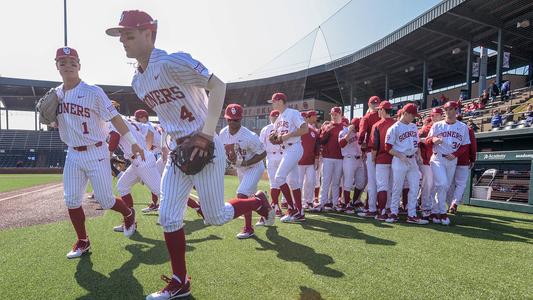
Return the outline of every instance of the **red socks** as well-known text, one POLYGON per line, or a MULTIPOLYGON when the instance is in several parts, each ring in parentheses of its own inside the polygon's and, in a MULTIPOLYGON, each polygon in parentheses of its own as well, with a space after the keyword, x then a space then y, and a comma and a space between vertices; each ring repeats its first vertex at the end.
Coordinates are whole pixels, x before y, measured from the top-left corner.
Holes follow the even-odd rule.
POLYGON ((297 211, 303 214, 302 206, 302 202, 301 189, 294 189, 296 190, 292 190, 292 192, 294 196, 294 200, 297 211))
POLYGON ((314 192, 314 198, 317 199, 318 199, 319 195, 319 187, 315 187, 314 192))
POLYGON ((350 202, 350 191, 344 190, 346 191, 343 191, 344 204, 349 204, 350 202))
POLYGON ((152 202, 155 204, 157 204, 158 200, 158 196, 152 193, 151 196, 152 194, 152 202))
POLYGON ((77 235, 78 240, 83 240, 87 239, 87 237, 85 225, 85 215, 82 207, 81 206, 78 208, 72 209, 68 209, 68 212, 72 223, 77 235))
POLYGON ((253 211, 255 211, 261 207, 261 201, 254 197, 254 198, 239 199, 239 198, 232 199, 228 202, 233 206, 234 210, 234 215, 233 217, 234 219, 246 213, 253 211))
POLYGON ((272 204, 277 205, 279 205, 279 201, 280 189, 276 188, 271 188, 271 192, 272 204))
POLYGON ((382 214, 382 210, 386 208, 385 207, 387 202, 387 192, 385 191, 379 191, 377 195, 377 202, 378 214, 382 214))
MULTIPOLYGON (((252 228, 252 213, 251 211, 243 214, 245 222, 245 227, 250 228, 252 228)), ((237 194, 237 198, 242 199, 246 199, 249 198, 245 195, 241 194, 237 194)))
POLYGON ((409 188, 404 188, 402 191, 402 206, 405 208, 407 208, 408 198, 409 188))
POLYGON ((131 195, 132 194, 127 194, 121 197, 123 202, 128 206, 126 207, 132 208, 133 206, 133 199, 131 195))
POLYGON ((359 200, 359 198, 362 192, 362 190, 360 190, 356 188, 355 187, 353 196, 352 200, 354 203, 359 200))
POLYGON ((289 209, 294 209, 294 205, 291 193, 291 191, 287 183, 286 183, 282 185, 281 184, 280 189, 287 202, 289 209))
POLYGON ((186 248, 184 228, 177 231, 166 233, 165 231, 164 236, 165 240, 169 254, 173 274, 179 278, 181 282, 185 282, 186 272, 185 252, 186 248))
POLYGON ((120 213, 125 217, 129 216, 132 212, 121 198, 115 198, 116 201, 114 205, 111 209, 120 213))

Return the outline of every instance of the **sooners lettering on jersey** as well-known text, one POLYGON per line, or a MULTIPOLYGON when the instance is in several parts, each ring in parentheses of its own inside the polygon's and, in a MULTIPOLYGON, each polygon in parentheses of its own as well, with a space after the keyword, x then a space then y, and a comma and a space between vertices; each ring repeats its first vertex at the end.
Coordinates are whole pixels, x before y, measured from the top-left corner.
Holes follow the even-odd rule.
POLYGON ((402 153, 406 155, 412 155, 417 152, 418 148, 419 139, 418 134, 418 130, 415 124, 413 123, 406 124, 400 121, 399 121, 394 124, 387 130, 386 143, 392 146, 395 151, 402 153))
MULTIPOLYGON (((227 152, 233 148, 234 151, 239 153, 245 160, 249 160, 254 156, 262 153, 265 151, 263 145, 256 134, 242 125, 238 132, 233 135, 229 133, 229 128, 226 126, 221 130, 219 135, 219 139, 225 146, 227 152), (226 147, 226 145, 233 145, 230 147, 226 147)), ((227 154, 233 155, 234 154, 226 153, 227 154)))
MULTIPOLYGON (((303 118, 300 113, 296 110, 290 108, 286 108, 279 116, 276 120, 274 124, 274 129, 277 133, 282 135, 285 134, 290 133, 298 129, 305 122, 303 118)), ((300 136, 296 137, 292 137, 284 141, 284 145, 300 142, 300 136)))
POLYGON ((445 120, 443 120, 433 124, 428 134, 429 137, 437 137, 443 139, 443 143, 438 145, 433 143, 433 152, 446 155, 454 152, 458 150, 460 146, 470 144, 470 140, 467 125, 459 121, 452 124, 448 124, 445 120))
POLYGON ((100 87, 89 85, 82 81, 75 88, 65 91, 63 89, 63 84, 55 90, 60 100, 58 108, 58 126, 61 140, 70 147, 74 147, 92 145, 107 139, 108 131, 106 121, 108 121, 118 114, 108 97, 100 87))
POLYGON ((146 70, 138 70, 134 76, 132 86, 138 97, 147 105, 156 112, 163 128, 174 138, 180 138, 199 131, 203 127, 207 113, 207 104, 208 98, 205 90, 210 76, 209 71, 199 62, 186 53, 181 52, 169 54, 159 49, 153 49, 146 70))

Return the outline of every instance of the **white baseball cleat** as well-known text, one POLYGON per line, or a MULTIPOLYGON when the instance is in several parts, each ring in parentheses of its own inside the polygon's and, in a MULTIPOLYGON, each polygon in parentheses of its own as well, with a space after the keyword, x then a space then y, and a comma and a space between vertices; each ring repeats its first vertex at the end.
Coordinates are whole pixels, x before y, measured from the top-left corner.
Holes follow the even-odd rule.
POLYGON ((448 217, 444 217, 446 218, 441 218, 440 221, 441 225, 445 225, 446 226, 450 225, 451 221, 450 220, 448 217))
POLYGON ((244 227, 241 232, 236 235, 237 238, 240 239, 246 239, 251 237, 255 235, 254 232, 253 228, 245 227, 244 227))
POLYGON ((152 203, 147 207, 143 208, 141 211, 143 213, 148 213, 156 211, 158 211, 159 207, 159 205, 157 204, 152 203))
POLYGON ((66 257, 69 259, 77 258, 82 256, 83 254, 88 252, 90 248, 90 242, 87 238, 86 240, 77 240, 74 244, 71 251, 67 253, 66 257))
POLYGON ((113 231, 116 232, 124 232, 124 226, 122 223, 121 225, 115 226, 113 227, 113 231))
POLYGON ((136 229, 135 215, 135 211, 132 207, 131 210, 131 214, 128 216, 124 218, 124 223, 123 228, 124 228, 123 232, 124 236, 128 237, 128 238, 132 236, 135 233, 136 229))
POLYGON ((169 278, 163 275, 162 274, 161 279, 167 282, 167 286, 161 290, 157 292, 151 294, 146 297, 146 300, 167 300, 181 298, 189 296, 191 294, 190 285, 190 279, 187 275, 186 283, 182 283, 175 277, 169 278))
POLYGON ((260 218, 256 224, 254 225, 257 226, 265 226, 264 218, 262 217, 260 217, 260 218))
POLYGON ((418 217, 416 216, 412 217, 408 217, 407 219, 407 223, 417 224, 420 225, 424 225, 429 224, 429 221, 418 217))
POLYGON ((280 218, 280 221, 283 223, 288 223, 293 222, 293 216, 291 214, 287 213, 286 215, 280 218))
MULTIPOLYGON (((255 195, 257 199, 261 200, 262 204, 261 208, 258 210, 268 210, 266 218, 264 218, 264 226, 270 226, 274 225, 275 221, 276 213, 275 209, 272 208, 268 201, 266 194, 262 191, 258 191, 255 195)), ((260 215, 264 216, 265 215, 260 213, 260 215)))

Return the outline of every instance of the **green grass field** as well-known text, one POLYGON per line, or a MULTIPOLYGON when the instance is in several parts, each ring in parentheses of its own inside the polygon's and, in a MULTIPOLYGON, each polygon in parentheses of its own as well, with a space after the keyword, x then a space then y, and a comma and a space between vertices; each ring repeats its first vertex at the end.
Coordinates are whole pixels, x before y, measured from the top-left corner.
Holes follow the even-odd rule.
POLYGON ((38 185, 62 181, 62 174, 0 174, 0 192, 6 192, 19 189, 30 187, 38 185))
MULTIPOLYGON (((257 239, 237 240, 235 236, 244 221, 237 219, 221 227, 206 227, 193 211, 189 210, 186 217, 188 271, 192 278, 193 299, 366 299, 387 298, 410 299, 522 299, 533 298, 533 215, 471 207, 462 207, 460 215, 452 218, 453 226, 430 225, 423 227, 401 223, 392 225, 341 214, 308 215, 308 221, 303 224, 282 224, 278 222, 273 228, 256 228, 257 239)), ((156 215, 138 216, 139 231, 131 240, 112 232, 112 226, 121 223, 120 216, 108 211, 104 216, 88 220, 87 225, 92 244, 92 253, 80 259, 68 260, 64 257, 76 238, 69 221, 20 229, 0 231, 0 288, 2 299, 144 299, 145 295, 161 288, 164 282, 159 279, 161 274, 169 275, 170 268, 161 228, 155 225, 156 215)), ((148 202, 149 195, 145 187, 136 187, 134 194, 138 211, 148 202)), ((226 177, 226 200, 236 191, 236 177, 226 177)), ((266 182, 262 182, 261 187, 266 189, 266 182)))

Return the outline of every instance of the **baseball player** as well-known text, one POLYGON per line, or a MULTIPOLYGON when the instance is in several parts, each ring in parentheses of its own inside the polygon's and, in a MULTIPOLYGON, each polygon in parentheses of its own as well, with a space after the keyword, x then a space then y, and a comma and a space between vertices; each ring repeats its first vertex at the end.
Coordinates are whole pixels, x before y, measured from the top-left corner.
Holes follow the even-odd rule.
MULTIPOLYGON (((150 150, 156 157, 156 166, 161 176, 168 158, 169 150, 165 142, 162 138, 162 132, 161 128, 149 121, 149 116, 147 111, 143 109, 140 109, 134 112, 134 117, 137 122, 147 125, 142 127, 149 129, 141 131, 145 137, 147 141, 147 143, 151 145, 150 150)), ((159 210, 158 200, 159 196, 158 194, 151 193, 152 199, 152 203, 147 207, 142 209, 142 213, 147 213, 159 210)))
POLYGON ((367 175, 367 200, 365 204, 365 211, 357 215, 368 217, 375 217, 377 196, 376 183, 376 176, 375 163, 367 157, 367 153, 371 153, 372 146, 369 142, 371 135, 371 130, 374 124, 380 120, 378 113, 378 106, 381 100, 378 96, 373 96, 369 98, 368 103, 369 108, 367 112, 360 122, 358 140, 359 145, 361 146, 363 158, 365 160, 367 175), (370 212, 369 215, 365 213, 370 212))
POLYGON ((274 131, 274 123, 279 116, 279 111, 275 110, 271 110, 269 117, 271 123, 265 126, 260 132, 259 140, 263 143, 267 153, 266 160, 267 175, 268 174, 270 186, 272 205, 275 211, 276 217, 282 217, 283 213, 279 205, 279 191, 276 193, 275 189, 279 189, 279 186, 276 185, 275 176, 277 170, 283 154, 283 150, 279 144, 272 144, 269 139, 269 135, 274 131))
POLYGON ((335 208, 338 205, 340 178, 342 174, 342 155, 338 140, 339 134, 345 126, 342 123, 342 109, 339 107, 334 107, 330 109, 331 121, 321 132, 320 141, 322 145, 322 155, 323 159, 322 164, 322 180, 319 197, 319 203, 313 207, 312 211, 319 212, 323 210, 326 203, 331 202, 335 208))
MULTIPOLYGON (((391 170, 392 156, 385 148, 385 142, 387 130, 397 121, 391 117, 392 109, 392 105, 387 101, 385 100, 380 102, 378 109, 381 120, 373 125, 371 135, 372 161, 375 162, 376 181, 377 191, 377 214, 375 211, 375 218, 380 221, 384 221, 388 218, 386 210, 390 205, 390 194, 393 174, 391 170)), ((372 214, 372 206, 369 209, 370 214, 372 214)))
POLYGON ((401 119, 390 127, 387 131, 385 149, 393 156, 391 168, 394 175, 393 179, 391 205, 391 213, 385 222, 393 223, 398 221, 398 216, 400 203, 400 199, 404 185, 404 181, 407 181, 409 189, 407 207, 407 222, 421 225, 428 224, 429 221, 418 218, 416 213, 417 197, 419 191, 420 175, 417 161, 420 155, 418 146, 419 140, 417 126, 412 122, 418 115, 417 107, 413 103, 409 103, 402 108, 401 119))
MULTIPOLYGON (((453 214, 457 213, 457 209, 460 204, 462 204, 463 196, 470 173, 470 169, 474 166, 477 154, 477 143, 473 129, 469 126, 468 128, 470 143, 467 150, 458 157, 456 170, 454 175, 453 182, 450 189, 449 189, 447 198, 449 206, 448 212, 453 214)), ((458 120, 463 119, 458 116, 457 118, 458 120)))
MULTIPOLYGON (((134 201, 131 192, 132 187, 137 183, 142 182, 148 187, 152 194, 159 195, 160 189, 161 175, 157 169, 155 156, 150 153, 143 131, 148 131, 147 125, 123 118, 125 122, 139 144, 139 145, 147 155, 144 161, 138 159, 131 151, 131 143, 126 139, 121 137, 113 125, 109 124, 110 135, 109 140, 109 145, 108 149, 112 154, 119 147, 124 154, 124 158, 130 161, 130 165, 123 173, 123 174, 117 182, 117 190, 121 197, 128 207, 133 208, 134 201)), ((123 225, 114 226, 114 231, 119 232, 123 231, 123 225)))
POLYGON ((457 158, 467 151, 470 143, 468 128, 465 124, 457 120, 456 115, 456 110, 459 104, 455 101, 449 101, 444 104, 445 120, 433 124, 428 135, 429 142, 433 148, 433 154, 431 158, 430 163, 432 169, 435 189, 437 196, 438 211, 439 215, 432 218, 432 222, 444 225, 450 225, 450 220, 447 215, 446 202, 446 194, 452 183, 456 168, 457 162, 457 158))
MULTIPOLYGON (((221 142, 224 146, 228 162, 236 168, 239 181, 239 185, 237 189, 237 198, 248 198, 256 193, 258 183, 264 171, 264 166, 262 161, 266 156, 266 152, 263 145, 260 141, 258 136, 247 128, 241 125, 243 110, 241 106, 237 104, 229 104, 226 109, 224 116, 228 125, 221 130, 219 135, 221 142)), ((241 232, 237 234, 237 238, 244 239, 254 236, 254 230, 251 222, 252 216, 251 212, 244 214, 245 221, 245 225, 241 232)), ((258 222, 258 225, 264 225, 264 218, 258 222)))
MULTIPOLYGON (((163 277, 167 285, 161 290, 147 296, 147 299, 169 299, 190 295, 190 280, 186 270, 185 254, 186 246, 183 219, 191 189, 194 185, 202 202, 202 212, 207 224, 220 225, 253 210, 266 218, 266 225, 272 225, 275 217, 265 194, 261 192, 250 198, 244 199, 231 199, 228 204, 223 202, 224 188, 224 174, 226 166, 224 148, 216 136, 215 131, 224 100, 226 85, 216 76, 210 73, 206 67, 186 53, 181 52, 170 54, 154 47, 157 29, 157 22, 145 12, 136 10, 122 12, 118 27, 107 29, 106 33, 111 36, 119 37, 127 57, 137 59, 138 67, 132 81, 132 87, 139 99, 156 113, 161 125, 177 145, 190 142, 189 135, 201 136, 206 141, 213 140, 215 147, 214 159, 195 175, 187 175, 170 160, 166 164, 161 183, 161 197, 159 215, 159 223, 163 226, 165 240, 169 254, 173 274, 171 278, 163 277)), ((201 157, 208 155, 199 145, 191 154, 191 161, 197 154, 201 157)))
POLYGON ((288 205, 288 210, 285 216, 279 219, 283 222, 301 222, 306 221, 302 207, 301 188, 299 184, 299 175, 297 165, 303 154, 303 148, 301 144, 301 136, 308 133, 308 126, 298 111, 287 107, 287 96, 283 93, 274 93, 268 102, 271 103, 274 110, 278 110, 280 113, 274 124, 274 132, 269 136, 278 142, 276 143, 281 143, 283 152, 281 160, 275 176, 275 184, 280 189, 272 189, 273 197, 278 197, 273 194, 283 193, 288 205), (292 195, 294 195, 294 204, 293 202, 292 195))
POLYGON ((106 121, 110 121, 121 135, 131 143, 131 152, 140 160, 144 160, 144 152, 102 89, 84 82, 79 78, 80 60, 77 52, 74 48, 65 47, 57 49, 55 58, 57 70, 62 78, 63 83, 55 89, 60 102, 57 111, 57 124, 61 140, 68 146, 68 150, 63 173, 64 189, 64 200, 69 212, 69 216, 77 235, 77 240, 74 244, 71 251, 67 253, 67 258, 77 258, 90 250, 90 244, 85 225, 85 216, 82 206, 82 200, 89 180, 93 188, 95 197, 103 209, 111 209, 122 214, 124 218, 124 235, 128 237, 134 234, 136 227, 134 210, 129 208, 122 200, 113 196, 111 171, 109 160, 110 156, 105 143, 108 131, 106 121))
POLYGON ((432 214, 437 214, 437 207, 433 184, 433 174, 431 170, 430 161, 433 151, 432 146, 427 142, 426 138, 434 122, 438 122, 442 120, 444 111, 440 108, 433 108, 429 117, 425 120, 424 125, 419 131, 419 135, 420 141, 419 145, 422 162, 420 165, 420 170, 422 174, 421 191, 421 200, 422 218, 426 220, 432 219, 432 214))
POLYGON ((362 158, 362 154, 360 146, 357 141, 358 137, 360 118, 353 118, 349 127, 345 127, 339 134, 339 145, 340 145, 343 158, 343 185, 344 189, 343 196, 346 207, 345 213, 355 214, 355 209, 362 206, 359 198, 364 188, 365 182, 365 172, 362 158), (355 191, 351 200, 350 197, 351 191, 355 191))
POLYGON ((302 186, 302 205, 305 210, 313 206, 313 194, 315 186, 316 174, 316 169, 318 162, 319 147, 318 140, 318 132, 309 122, 308 112, 302 112, 301 114, 305 119, 309 129, 308 133, 302 136, 301 138, 303 149, 303 153, 302 157, 298 163, 299 173, 299 185, 302 186))

